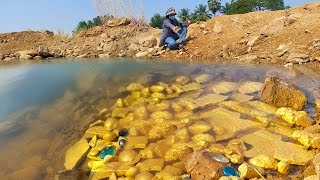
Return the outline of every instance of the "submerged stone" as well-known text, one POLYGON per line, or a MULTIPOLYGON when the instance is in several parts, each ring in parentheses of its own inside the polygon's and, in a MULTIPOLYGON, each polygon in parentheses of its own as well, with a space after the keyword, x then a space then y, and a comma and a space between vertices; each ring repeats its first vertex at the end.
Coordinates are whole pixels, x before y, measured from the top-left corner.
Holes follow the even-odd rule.
POLYGON ((271 157, 264 155, 260 155, 250 159, 249 162, 251 164, 262 168, 265 169, 277 170, 278 162, 277 160, 271 157))
POLYGON ((148 143, 148 139, 144 136, 140 136, 136 137, 129 137, 127 138, 127 142, 125 146, 125 149, 141 149, 146 148, 146 147, 148 143))
POLYGON ((118 158, 120 162, 130 162, 134 159, 135 159, 138 154, 136 151, 129 149, 123 151, 119 154, 119 158, 118 158))
POLYGON ((299 126, 306 127, 308 127, 312 125, 313 123, 313 121, 308 115, 305 111, 296 111, 290 108, 280 108, 276 111, 276 115, 280 116, 282 119, 291 124, 295 124, 299 126))
POLYGON ((176 78, 176 82, 179 84, 183 85, 187 84, 190 80, 191 79, 185 76, 180 76, 176 78))
POLYGON ((260 177, 265 175, 265 171, 262 168, 251 165, 248 164, 248 163, 244 163, 240 165, 238 169, 239 173, 241 178, 245 179, 260 178, 260 177))
POLYGON ((164 165, 164 159, 147 159, 149 160, 145 160, 140 163, 139 164, 140 169, 142 172, 149 171, 156 171, 160 172, 162 169, 164 165))
POLYGON ((153 93, 159 93, 164 91, 165 89, 165 87, 158 85, 153 85, 155 86, 151 86, 150 89, 153 93))
POLYGON ((117 118, 123 118, 128 114, 129 110, 128 108, 115 108, 112 113, 112 117, 117 118))
POLYGON ((246 82, 244 83, 239 87, 238 92, 242 94, 250 94, 258 92, 262 89, 263 85, 263 83, 259 82, 246 82))
POLYGON ((100 155, 99 155, 101 159, 103 159, 108 155, 112 155, 112 157, 115 153, 115 152, 114 148, 110 147, 106 148, 100 152, 100 155))
POLYGON ((224 96, 216 94, 208 94, 210 95, 203 96, 195 100, 194 99, 194 103, 200 107, 203 107, 208 105, 212 105, 225 100, 229 97, 225 96, 224 96))
POLYGON ((79 141, 66 151, 65 157, 65 161, 64 165, 67 170, 70 170, 78 166, 86 157, 90 149, 90 147, 86 139, 82 139, 79 141))
POLYGON ((228 166, 225 166, 222 170, 224 176, 228 176, 226 177, 233 176, 239 176, 238 172, 237 171, 237 170, 232 167, 228 166))
POLYGON ((118 133, 119 136, 124 136, 122 137, 128 136, 129 132, 128 133, 128 129, 124 128, 122 129, 120 129, 120 131, 118 133))
POLYGON ((222 163, 227 164, 230 162, 229 159, 224 156, 220 154, 215 154, 214 157, 215 160, 222 163))
POLYGON ((239 88, 238 83, 232 82, 220 82, 218 83, 212 87, 213 92, 217 94, 227 94, 235 91, 239 88))
POLYGON ((195 81, 200 84, 204 84, 208 82, 209 80, 210 82, 211 76, 208 74, 202 74, 200 75, 195 77, 195 81))
POLYGON ((191 84, 187 84, 182 87, 183 91, 186 92, 191 91, 198 90, 202 88, 201 85, 202 84, 196 83, 189 83, 191 84))
POLYGON ((145 88, 142 84, 138 83, 134 83, 130 84, 127 88, 127 90, 131 92, 140 91, 145 88))

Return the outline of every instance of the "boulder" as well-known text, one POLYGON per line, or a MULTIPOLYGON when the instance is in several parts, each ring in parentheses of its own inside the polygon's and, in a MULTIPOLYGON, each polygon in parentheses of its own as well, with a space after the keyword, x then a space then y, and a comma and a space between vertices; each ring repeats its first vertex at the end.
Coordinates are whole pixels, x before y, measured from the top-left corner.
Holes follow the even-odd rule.
POLYGON ((155 37, 151 36, 148 37, 144 38, 143 37, 140 41, 139 39, 139 44, 143 46, 143 47, 152 48, 156 46, 157 44, 157 39, 155 37))
POLYGON ((79 165, 86 157, 90 149, 90 147, 86 139, 82 139, 79 141, 66 151, 65 157, 65 161, 64 165, 67 170, 69 170, 73 169, 79 165))
POLYGON ((28 60, 32 59, 32 56, 25 54, 23 55, 22 55, 18 58, 21 60, 28 60))
POLYGON ((225 165, 215 160, 213 154, 204 150, 199 150, 194 152, 185 158, 183 161, 186 171, 191 175, 191 179, 200 180, 218 180, 222 175, 222 169, 225 165))
POLYGON ((139 52, 135 55, 136 56, 134 57, 141 58, 148 56, 148 52, 139 52))
POLYGON ((28 55, 30 56, 34 56, 38 53, 36 51, 32 50, 25 50, 23 51, 19 51, 16 53, 18 56, 19 57, 23 56, 24 57, 28 55))
POLYGON ((301 111, 307 103, 307 98, 305 94, 301 91, 296 89, 295 88, 290 86, 286 83, 275 77, 271 77, 266 79, 262 89, 260 92, 260 100, 264 102, 280 108, 281 107, 289 107, 297 111, 301 111))
POLYGON ((310 57, 308 55, 304 54, 298 54, 292 53, 294 54, 290 54, 286 61, 288 63, 298 64, 310 62, 310 57))
POLYGON ((108 20, 106 24, 108 24, 106 25, 110 27, 125 26, 131 23, 131 20, 126 18, 113 18, 115 19, 108 20))
POLYGON ((99 56, 98 57, 103 59, 107 59, 110 58, 110 54, 99 54, 99 56))
POLYGON ((38 53, 37 54, 42 57, 44 58, 51 57, 54 55, 50 54, 49 48, 43 45, 40 45, 38 48, 38 53))

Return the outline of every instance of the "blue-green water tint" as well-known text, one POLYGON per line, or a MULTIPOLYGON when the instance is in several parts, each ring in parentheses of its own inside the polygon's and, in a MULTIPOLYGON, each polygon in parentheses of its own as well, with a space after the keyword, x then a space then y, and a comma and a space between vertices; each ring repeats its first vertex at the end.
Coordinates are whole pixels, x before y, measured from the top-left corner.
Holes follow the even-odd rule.
POLYGON ((0 66, 0 121, 4 121, 0 125, 0 162, 6 162, 0 164, 0 176, 3 174, 7 176, 18 170, 28 167, 34 167, 38 173, 37 179, 50 179, 56 171, 63 169, 65 150, 78 140, 83 137, 84 132, 92 122, 101 119, 97 115, 102 108, 111 108, 117 99, 125 97, 128 93, 124 91, 126 86, 134 82, 139 82, 147 86, 160 82, 169 83, 173 82, 177 76, 183 75, 191 77, 204 73, 210 74, 213 78, 211 84, 221 81, 231 81, 235 82, 246 81, 256 81, 263 82, 266 76, 275 74, 289 81, 295 81, 307 87, 315 88, 310 82, 310 77, 298 76, 292 71, 279 67, 252 66, 201 64, 161 62, 123 60, 105 61, 91 61, 65 61, 46 63, 0 66))

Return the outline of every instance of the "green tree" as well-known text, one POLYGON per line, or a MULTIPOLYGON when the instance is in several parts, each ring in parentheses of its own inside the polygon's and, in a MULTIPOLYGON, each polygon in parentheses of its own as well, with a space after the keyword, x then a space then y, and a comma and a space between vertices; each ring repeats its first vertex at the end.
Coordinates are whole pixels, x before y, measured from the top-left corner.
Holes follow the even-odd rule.
POLYGON ((157 13, 151 18, 149 26, 150 25, 152 27, 162 29, 163 21, 164 21, 166 17, 160 15, 160 14, 157 13))
POLYGON ((207 9, 207 6, 203 4, 201 4, 197 6, 194 11, 191 15, 191 21, 194 22, 201 21, 205 21, 209 20, 212 16, 207 9))
POLYGON ((101 18, 108 19, 113 18, 110 16, 100 17, 98 16, 92 19, 93 20, 85 21, 80 21, 77 26, 73 32, 73 34, 76 34, 82 31, 84 31, 96 26, 100 26, 104 24, 103 23, 101 19, 101 18))
POLYGON ((208 0, 208 7, 209 9, 213 14, 215 18, 217 12, 221 9, 221 0, 208 0))
POLYGON ((184 21, 191 18, 190 15, 190 10, 186 8, 181 9, 178 13, 178 16, 181 21, 184 21))

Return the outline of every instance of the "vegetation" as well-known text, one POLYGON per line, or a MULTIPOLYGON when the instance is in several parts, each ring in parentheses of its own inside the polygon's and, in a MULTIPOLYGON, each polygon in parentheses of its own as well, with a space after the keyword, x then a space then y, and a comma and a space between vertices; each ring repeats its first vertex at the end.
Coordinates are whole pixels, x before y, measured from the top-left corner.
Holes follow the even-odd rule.
POLYGON ((186 8, 181 9, 178 13, 178 16, 180 20, 180 21, 184 21, 188 19, 192 19, 191 18, 190 10, 186 8))
POLYGON ((221 8, 221 0, 208 0, 208 7, 211 12, 212 12, 215 17, 216 15, 216 14, 221 8))
POLYGON ((194 22, 202 21, 206 21, 210 19, 211 19, 212 15, 208 12, 210 11, 208 10, 206 5, 202 4, 201 4, 197 6, 194 11, 191 15, 191 20, 194 24, 194 22))
POLYGON ((158 14, 156 14, 151 18, 149 26, 150 25, 152 27, 161 29, 163 24, 163 20, 164 21, 166 17, 165 16, 161 16, 161 15, 157 13, 158 14))
POLYGON ((73 32, 73 34, 76 34, 82 31, 84 31, 90 29, 90 28, 103 25, 103 23, 107 20, 114 17, 110 16, 108 16, 100 17, 98 16, 92 19, 93 20, 84 21, 80 21, 77 26, 73 32))

